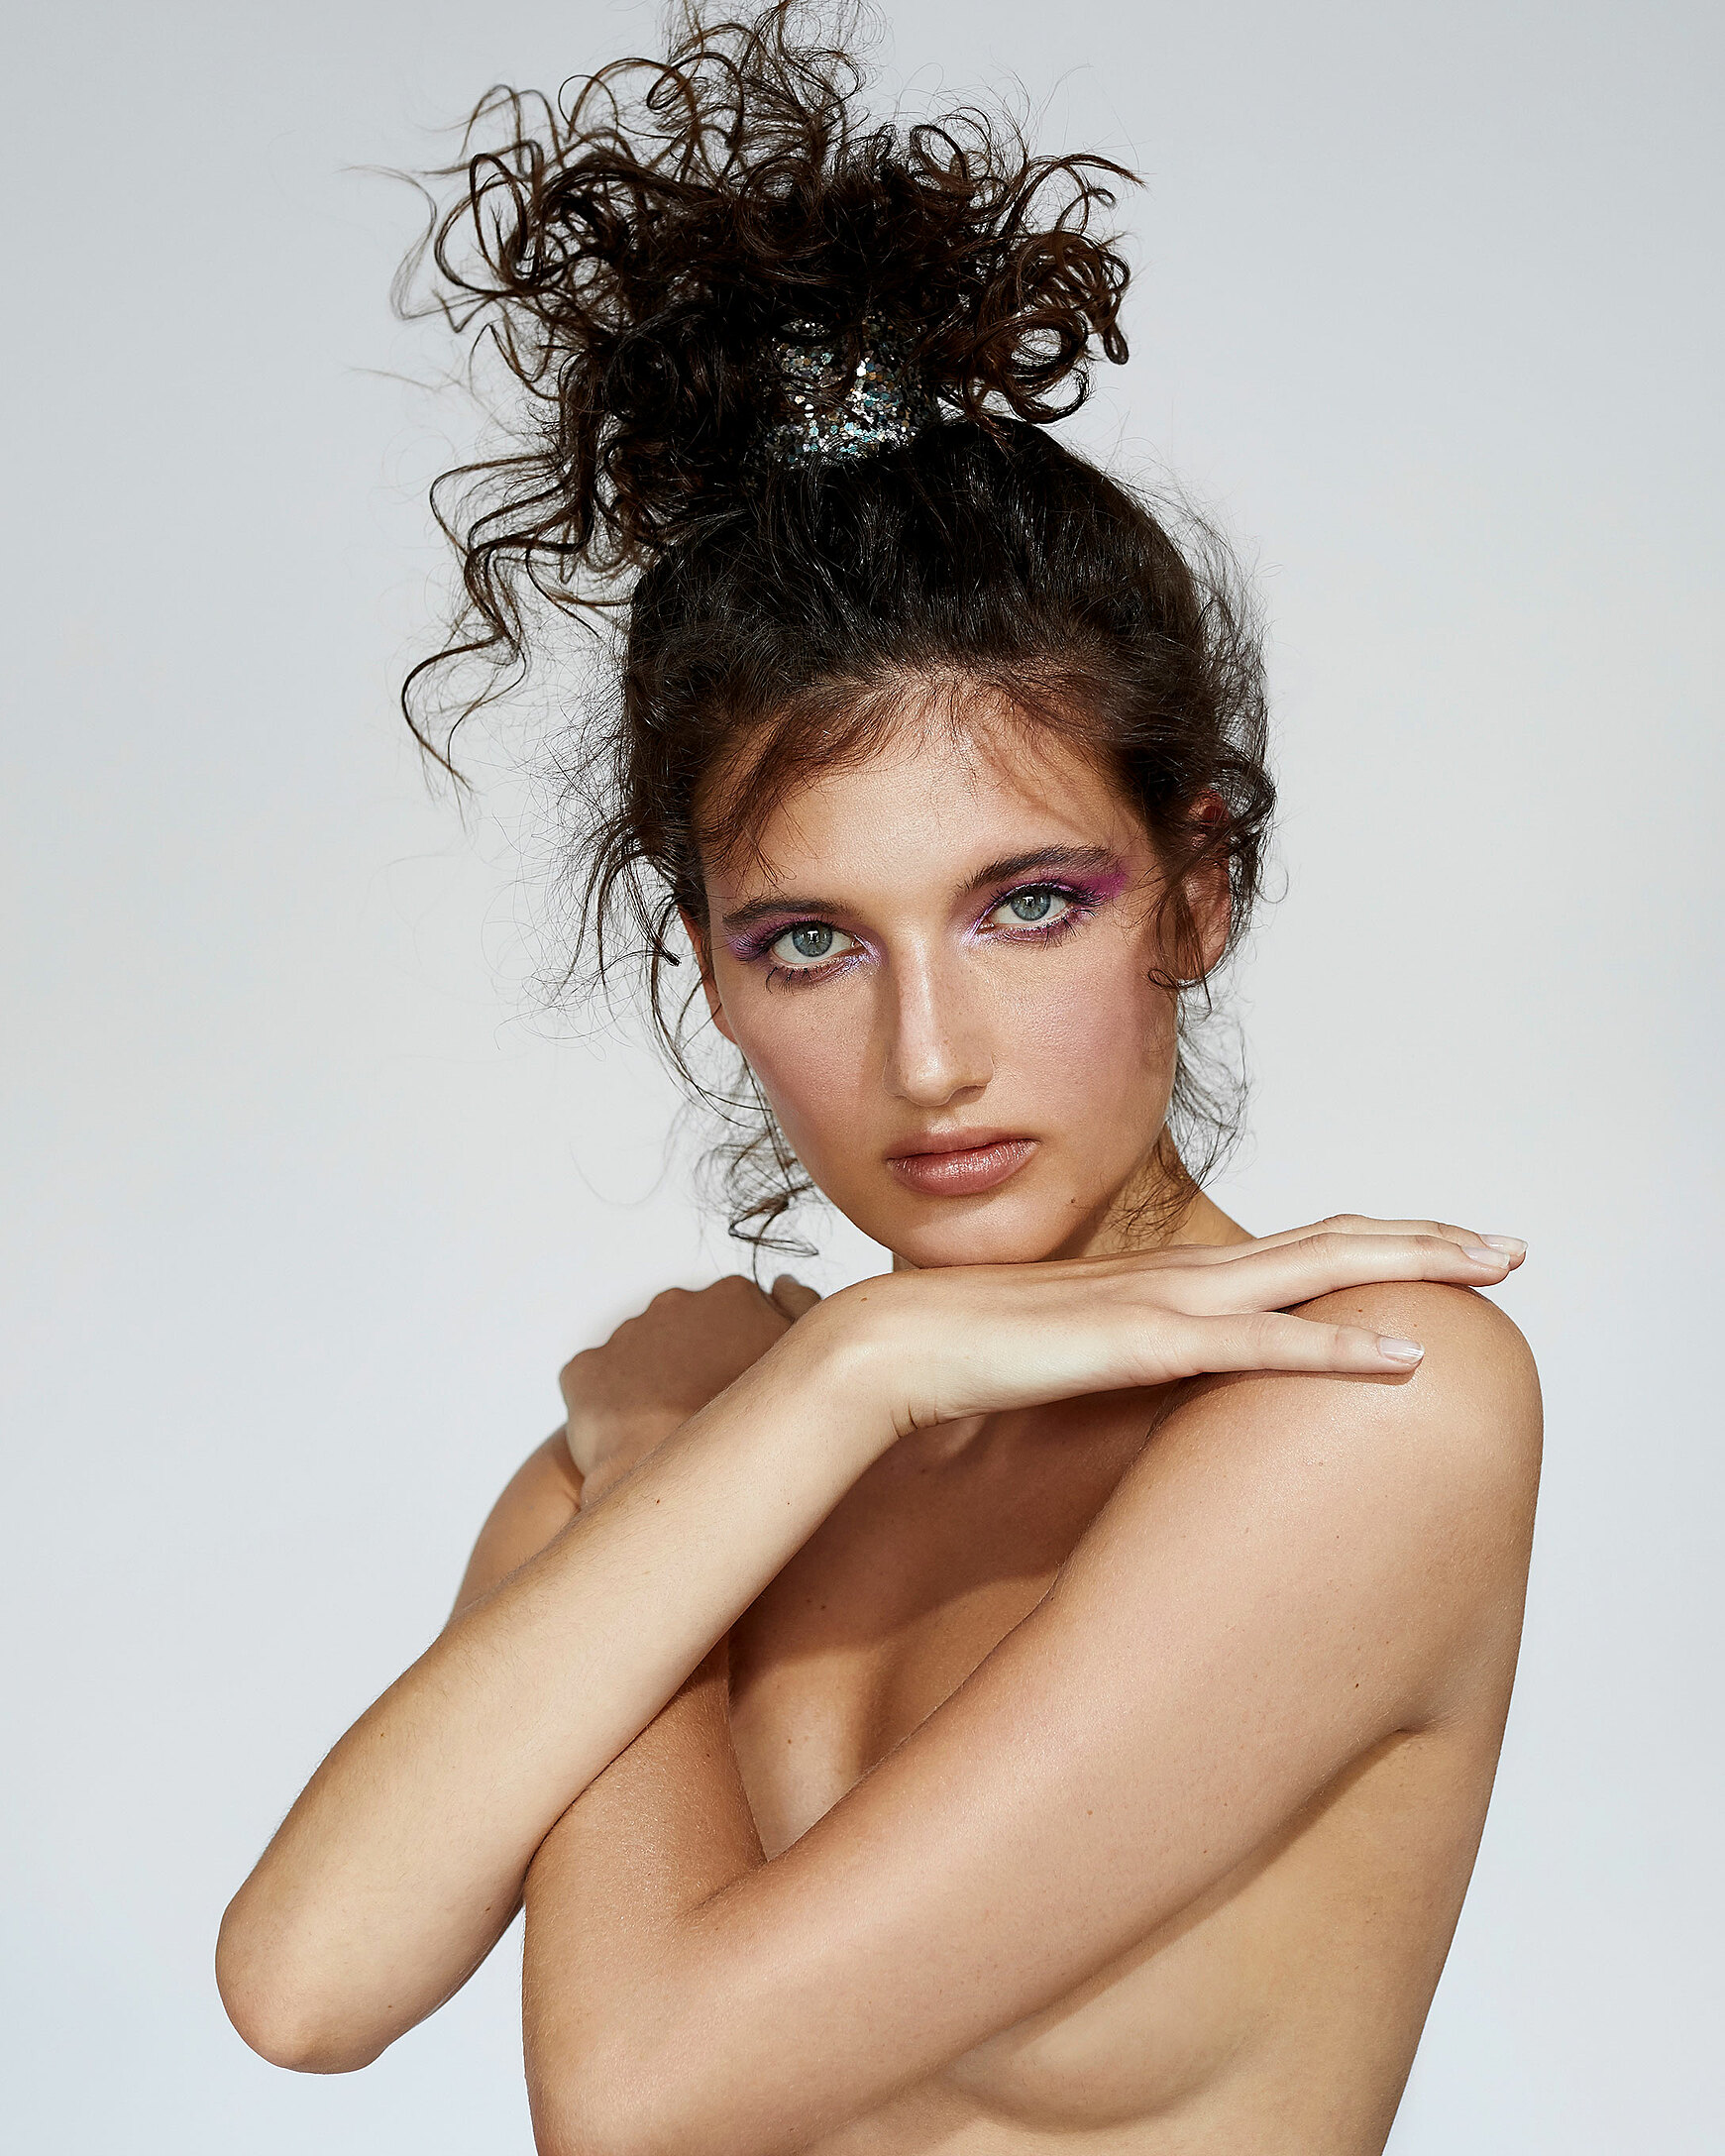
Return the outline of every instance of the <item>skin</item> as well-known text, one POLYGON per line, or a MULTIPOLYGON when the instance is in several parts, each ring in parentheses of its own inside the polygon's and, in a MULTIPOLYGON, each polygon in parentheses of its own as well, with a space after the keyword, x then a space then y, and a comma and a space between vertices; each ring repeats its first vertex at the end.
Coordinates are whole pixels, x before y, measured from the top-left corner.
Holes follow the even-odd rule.
MULTIPOLYGON (((834 1204, 907 1266, 1024 1261, 1121 1247, 1115 1223, 1124 1191, 1140 1188, 1165 1120, 1174 1067, 1174 1005, 1149 977, 1168 960, 1155 931, 1160 869, 1141 822, 1090 763, 997 722, 969 739, 913 710, 883 752, 836 784, 809 789, 776 822, 760 869, 709 873, 709 923, 689 922, 708 960, 704 984, 716 1027, 744 1050, 800 1160, 834 1204), (908 1192, 886 1164, 896 1149, 967 1126, 1033 1137, 1036 1152, 1004 1188, 973 1198, 908 1192), (814 966, 779 941, 792 963, 754 958, 761 940, 809 916, 832 926, 834 958, 814 966), (1019 923, 1005 898, 1040 887, 1052 902, 1041 919, 1019 923), (781 902, 832 895, 845 902, 824 907, 781 902)), ((1214 958, 1227 931, 1226 894, 1212 889, 1204 907, 1214 958)))
MULTIPOLYGON (((1073 751, 979 712, 957 733, 910 707, 900 731, 864 766, 821 776, 783 806, 748 862, 708 864, 708 918, 693 922, 715 1023, 744 1051, 804 1164, 842 1210, 895 1252, 895 1272, 820 1302, 794 1281, 670 1292, 563 1372, 568 1426, 522 1466, 484 1529, 450 1626, 329 1755, 228 1911, 217 1976, 241 2033, 279 2063, 332 2072, 364 2064, 464 1981, 525 1895, 525 2040, 536 2132, 546 2156, 711 2152, 1187 2152, 1381 2150, 1450 1939, 1484 1817, 1516 1658, 1539 1455, 1538 1389, 1520 1336, 1473 1288, 1501 1281, 1520 1257, 1450 1225, 1339 1220, 1256 1241, 1200 1197, 1170 1226, 1156 1165, 1175 1053, 1154 847, 1109 782, 1073 751), (969 1195, 917 1186, 894 1160, 959 1132, 1011 1140, 1012 1175, 969 1195)), ((1221 891, 1190 894, 1214 955, 1227 929, 1221 891)))

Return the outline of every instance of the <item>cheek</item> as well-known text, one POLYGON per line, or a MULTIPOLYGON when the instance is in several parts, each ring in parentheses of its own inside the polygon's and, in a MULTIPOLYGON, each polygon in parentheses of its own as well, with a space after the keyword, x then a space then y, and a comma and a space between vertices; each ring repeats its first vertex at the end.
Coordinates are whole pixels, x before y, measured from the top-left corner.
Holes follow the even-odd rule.
MULTIPOLYGON (((1149 981, 1150 952, 1142 934, 1098 923, 1098 929, 1046 950, 1002 950, 984 961, 963 989, 955 1023, 983 1027, 994 1076, 973 1114, 1023 1124, 1088 1160, 1097 1174, 1136 1159, 1165 1113, 1176 1051, 1172 998, 1149 981)), ((795 1151, 832 1193, 849 1182, 855 1153, 873 1159, 877 1130, 898 1121, 882 1085, 882 1046, 867 974, 845 984, 766 996, 744 989, 727 1003, 737 1040, 795 1151)))
POLYGON ((1140 964, 1135 939, 1098 936, 1072 952, 1051 953, 1045 972, 1030 971, 1016 1002, 1009 1064, 1017 1089, 1026 1085, 1073 1120, 1074 1133, 1088 1141, 1117 1132, 1125 1150, 1135 1150, 1143 1137, 1138 1126, 1146 1116, 1160 1119, 1172 1077, 1175 1037, 1172 998, 1149 981, 1147 957, 1140 964))
POLYGON ((828 1132, 857 1132, 869 1061, 870 1019, 862 997, 844 998, 841 985, 831 990, 788 991, 772 998, 770 1008, 758 1008, 760 999, 746 996, 730 1009, 736 1042, 767 1097, 786 1135, 807 1165, 812 1165, 812 1154, 829 1149, 828 1132))

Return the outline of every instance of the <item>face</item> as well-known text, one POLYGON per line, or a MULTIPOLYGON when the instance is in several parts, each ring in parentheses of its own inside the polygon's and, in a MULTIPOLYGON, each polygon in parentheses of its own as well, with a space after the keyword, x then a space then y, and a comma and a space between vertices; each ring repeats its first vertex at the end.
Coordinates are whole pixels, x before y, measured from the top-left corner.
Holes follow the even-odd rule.
POLYGON ((1175 1064, 1174 998, 1150 978, 1167 964, 1154 927, 1162 877, 1145 828, 1116 788, 1075 747, 998 719, 955 730, 909 715, 867 764, 817 775, 774 814, 752 863, 706 870, 705 984, 716 1025, 742 1050, 800 1161, 823 1193, 865 1233, 915 1266, 1071 1256, 1104 1245, 1121 1198, 1141 1190, 1166 1115, 1175 1064))

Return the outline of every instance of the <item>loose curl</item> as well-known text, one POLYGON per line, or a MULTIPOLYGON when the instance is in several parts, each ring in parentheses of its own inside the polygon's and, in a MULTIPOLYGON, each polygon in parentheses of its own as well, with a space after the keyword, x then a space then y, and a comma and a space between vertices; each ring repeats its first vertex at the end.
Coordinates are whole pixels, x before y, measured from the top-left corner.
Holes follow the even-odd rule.
POLYGON ((705 921, 703 863, 754 845, 777 804, 811 775, 872 754, 912 701, 958 724, 975 697, 1081 745, 1105 765, 1142 816, 1166 872, 1167 985, 1181 993, 1182 1045, 1162 1158, 1165 1202, 1183 1205, 1237 1130, 1236 1105, 1197 1050, 1192 1023, 1211 1003, 1186 890, 1207 865, 1227 874, 1236 941, 1258 892, 1270 787, 1257 614, 1227 546, 1199 517, 1174 520, 1044 431, 1084 401, 1092 359, 1128 356, 1119 318, 1130 270, 1097 221, 1132 174, 1102 157, 1036 158, 1010 120, 972 108, 914 126, 858 125, 862 73, 850 54, 853 12, 821 43, 819 6, 782 0, 751 21, 706 22, 689 8, 665 60, 621 59, 553 98, 496 87, 474 110, 459 162, 431 177, 465 182, 404 266, 395 295, 403 313, 438 312, 476 360, 499 362, 518 405, 509 447, 443 476, 433 509, 461 564, 460 601, 445 641, 407 675, 402 707, 423 749, 448 770, 462 721, 530 675, 542 630, 558 618, 616 625, 614 695, 588 699, 561 756, 576 919, 564 987, 604 985, 620 960, 641 962, 650 1017, 677 1070, 732 1127, 718 1156, 732 1235, 785 1249, 784 1216, 809 1188, 746 1066, 701 1071, 692 1050, 700 985, 675 993, 681 914, 705 921), (868 323, 889 323, 936 416, 906 443, 838 466, 762 457, 762 432, 784 416, 770 350, 790 322, 810 322, 854 360, 868 323))

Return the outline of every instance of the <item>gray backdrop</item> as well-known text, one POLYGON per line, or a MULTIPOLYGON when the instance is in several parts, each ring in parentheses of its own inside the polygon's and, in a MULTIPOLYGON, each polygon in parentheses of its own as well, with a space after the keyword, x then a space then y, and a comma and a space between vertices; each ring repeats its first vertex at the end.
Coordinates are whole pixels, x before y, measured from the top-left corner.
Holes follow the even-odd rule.
MULTIPOLYGON (((387 276, 416 220, 407 194, 351 167, 425 161, 441 126, 496 78, 547 84, 656 35, 646 7, 410 0, 65 5, 17 22, 9 129, 6 869, 9 1686, 15 1749, 0 1797, 10 1868, 0 2106, 13 2147, 61 2151, 527 2151, 509 1945, 456 2002, 358 2078, 299 2079, 263 2066, 226 2027, 209 1973, 218 1912, 317 1757, 440 1624, 477 1523, 511 1466, 557 1420, 557 1366, 659 1286, 729 1266, 661 1142, 674 1097, 638 1044, 585 1044, 537 1018, 527 986, 540 867, 511 840, 520 791, 499 777, 469 822, 426 798, 389 700, 440 572, 419 495, 468 414, 389 376, 436 360, 386 313, 387 276)), ((1546 1371, 1550 1446, 1521 1682, 1478 1872, 1392 2145, 1396 2156, 1571 2156, 1719 2146, 1703 2046, 1717 2034, 1717 965, 1719 14, 1692 4, 1217 5, 951 0, 934 15, 897 4, 894 59, 920 96, 1018 72, 1056 144, 1111 148, 1142 168, 1132 360, 1083 421, 1084 439, 1138 470, 1165 459, 1255 560, 1272 616, 1286 884, 1240 980, 1257 1078, 1253 1140, 1221 1195, 1264 1230, 1339 1208, 1433 1211, 1531 1240, 1528 1268, 1502 1292, 1546 1371)), ((877 1268, 873 1246, 833 1235, 821 1284, 877 1268)))

